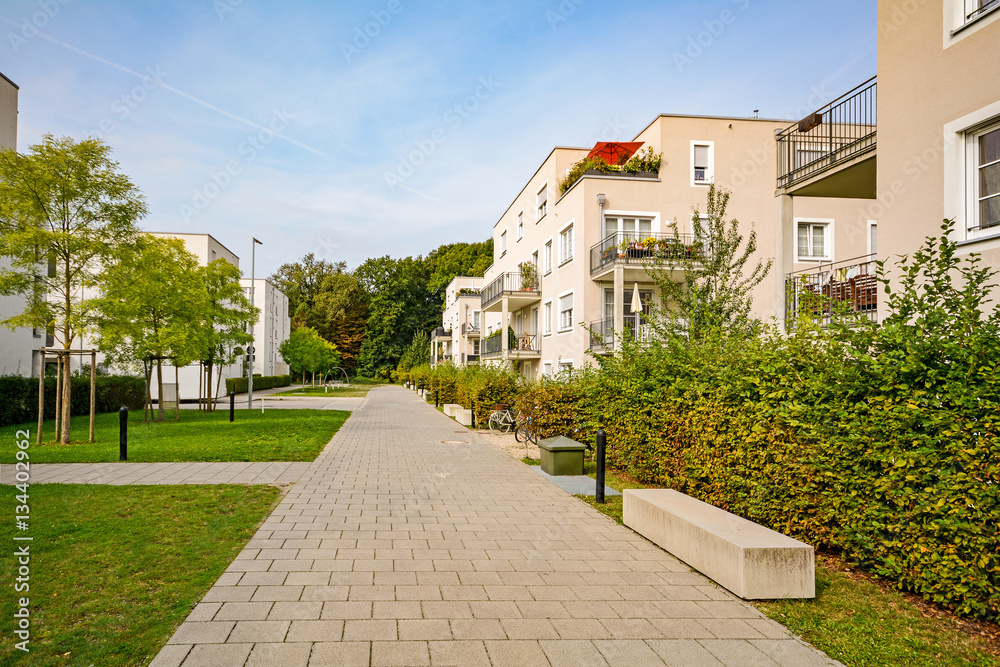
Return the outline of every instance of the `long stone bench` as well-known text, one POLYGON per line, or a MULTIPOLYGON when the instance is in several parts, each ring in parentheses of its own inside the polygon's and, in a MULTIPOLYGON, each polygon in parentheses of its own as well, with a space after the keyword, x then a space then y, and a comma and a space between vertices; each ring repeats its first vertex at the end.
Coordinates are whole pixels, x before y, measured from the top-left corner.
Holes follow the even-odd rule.
POLYGON ((814 550, 811 546, 671 489, 634 489, 624 491, 623 506, 623 520, 626 525, 740 597, 747 599, 815 598, 814 550))
POLYGON ((448 404, 444 404, 443 409, 444 414, 450 417, 455 418, 457 411, 462 409, 462 406, 459 404, 450 403, 448 404))

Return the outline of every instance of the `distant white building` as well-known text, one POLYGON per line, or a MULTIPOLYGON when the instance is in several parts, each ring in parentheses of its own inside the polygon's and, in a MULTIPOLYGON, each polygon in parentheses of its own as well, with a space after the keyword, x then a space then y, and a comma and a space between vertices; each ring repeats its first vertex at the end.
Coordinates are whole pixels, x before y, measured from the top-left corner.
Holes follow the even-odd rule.
MULTIPOLYGON (((9 329, 0 326, 0 375, 38 376, 38 349, 51 343, 44 331, 27 328, 9 329)), ((16 149, 18 101, 18 86, 0 72, 0 149, 16 149)), ((25 311, 25 299, 18 296, 0 296, 0 321, 25 311)), ((0 270, 10 269, 12 265, 8 258, 0 257, 0 270)))
POLYGON ((242 279, 240 282, 244 292, 261 313, 253 332, 254 360, 254 373, 266 376, 277 375, 285 375, 289 373, 289 367, 283 360, 278 350, 280 345, 290 336, 290 323, 288 299, 284 293, 266 279, 242 279))

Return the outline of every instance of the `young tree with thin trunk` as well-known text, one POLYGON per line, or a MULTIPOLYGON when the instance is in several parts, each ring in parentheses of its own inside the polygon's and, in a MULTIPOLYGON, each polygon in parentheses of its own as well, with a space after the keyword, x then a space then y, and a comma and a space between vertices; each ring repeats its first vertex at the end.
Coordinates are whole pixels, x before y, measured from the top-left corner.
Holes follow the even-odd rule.
POLYGON ((279 347, 279 352, 293 373, 302 373, 302 384, 304 389, 306 373, 325 372, 337 366, 340 362, 340 355, 335 346, 319 336, 315 330, 309 327, 299 327, 279 347))
MULTIPOLYGON (((0 294, 25 296, 25 311, 4 320, 3 325, 13 328, 25 326, 53 332, 57 346, 69 351, 74 339, 82 335, 93 322, 95 299, 99 295, 101 267, 115 261, 125 247, 134 241, 138 233, 137 223, 148 211, 140 191, 110 158, 111 148, 98 139, 79 141, 47 135, 24 156, 13 150, 0 151, 0 254, 10 258, 13 269, 0 271, 0 294)), ((63 369, 60 442, 70 443, 71 388, 69 363, 63 369)))
POLYGON ((239 269, 225 260, 218 259, 199 269, 199 274, 206 294, 206 307, 198 326, 201 342, 200 358, 205 365, 204 397, 211 412, 215 409, 215 400, 221 380, 221 366, 233 363, 241 347, 247 346, 251 340, 249 329, 256 324, 261 310, 251 304, 239 281, 241 275, 239 269), (213 375, 217 371, 219 376, 213 392, 213 375))

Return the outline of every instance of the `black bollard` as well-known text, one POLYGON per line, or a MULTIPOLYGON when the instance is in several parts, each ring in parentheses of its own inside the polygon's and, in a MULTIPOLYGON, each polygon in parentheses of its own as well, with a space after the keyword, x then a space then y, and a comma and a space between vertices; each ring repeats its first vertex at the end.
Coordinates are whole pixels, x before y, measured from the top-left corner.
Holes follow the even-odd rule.
POLYGON ((601 503, 605 503, 605 464, 606 442, 606 432, 602 429, 598 429, 596 436, 595 456, 596 460, 596 502, 601 503))
POLYGON ((231 391, 230 396, 229 422, 234 422, 235 404, 235 393, 231 391))
POLYGON ((127 438, 128 408, 123 406, 119 409, 120 425, 120 445, 119 447, 120 461, 127 461, 127 438))

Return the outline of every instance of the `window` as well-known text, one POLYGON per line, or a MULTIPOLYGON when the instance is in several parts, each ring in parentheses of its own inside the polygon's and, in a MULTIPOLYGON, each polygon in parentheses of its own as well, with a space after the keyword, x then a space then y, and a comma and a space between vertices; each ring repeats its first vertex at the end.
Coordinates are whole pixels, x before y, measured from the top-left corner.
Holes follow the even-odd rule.
POLYGON ((517 219, 517 239, 520 240, 523 236, 523 212, 519 212, 517 219))
POLYGON ((711 184, 713 180, 714 164, 714 146, 713 142, 705 142, 691 141, 691 148, 692 174, 692 185, 704 185, 711 184))
POLYGON ((573 360, 560 360, 558 364, 558 368, 559 372, 569 372, 573 370, 573 360))
POLYGON ((868 254, 877 254, 878 251, 877 246, 877 222, 870 220, 868 223, 868 254))
POLYGON ((552 377, 552 363, 547 361, 543 363, 543 376, 548 377, 552 377))
POLYGON ((480 311, 476 310, 478 311, 473 311, 472 316, 472 325, 474 330, 479 330, 480 326, 480 311))
POLYGON ((1000 231, 1000 125, 994 125, 986 129, 969 135, 967 154, 970 158, 969 181, 970 188, 969 227, 970 232, 987 232, 992 233, 1000 231))
POLYGON ((544 273, 547 274, 552 271, 552 242, 548 241, 544 247, 544 273))
POLYGON ((573 324, 573 293, 559 297, 559 331, 564 332, 572 330, 573 324))
POLYGON ((505 255, 507 250, 507 243, 506 230, 500 234, 500 255, 501 257, 505 255))
POLYGON ((944 47, 947 48, 967 36, 976 32, 983 27, 1000 18, 1000 6, 1000 0, 944 0, 944 15, 945 13, 944 30, 944 47))
POLYGON ((571 224, 560 232, 560 265, 561 265, 573 259, 573 225, 571 224))
POLYGON ((653 218, 647 218, 627 217, 613 216, 606 216, 604 222, 603 239, 612 235, 619 234, 626 238, 644 237, 649 236, 652 232, 653 218))
POLYGON ((539 264, 539 254, 536 249, 531 256, 531 263, 536 270, 537 271, 539 264))
POLYGON ((543 318, 543 333, 549 336, 552 332, 552 302, 549 301, 544 303, 543 318))
POLYGON ((828 261, 832 260, 832 244, 830 236, 831 221, 822 221, 808 220, 806 221, 797 221, 797 261, 812 261, 823 260, 828 261))
POLYGON ((536 204, 537 208, 536 213, 536 222, 547 214, 547 185, 546 183, 536 195, 536 204))

